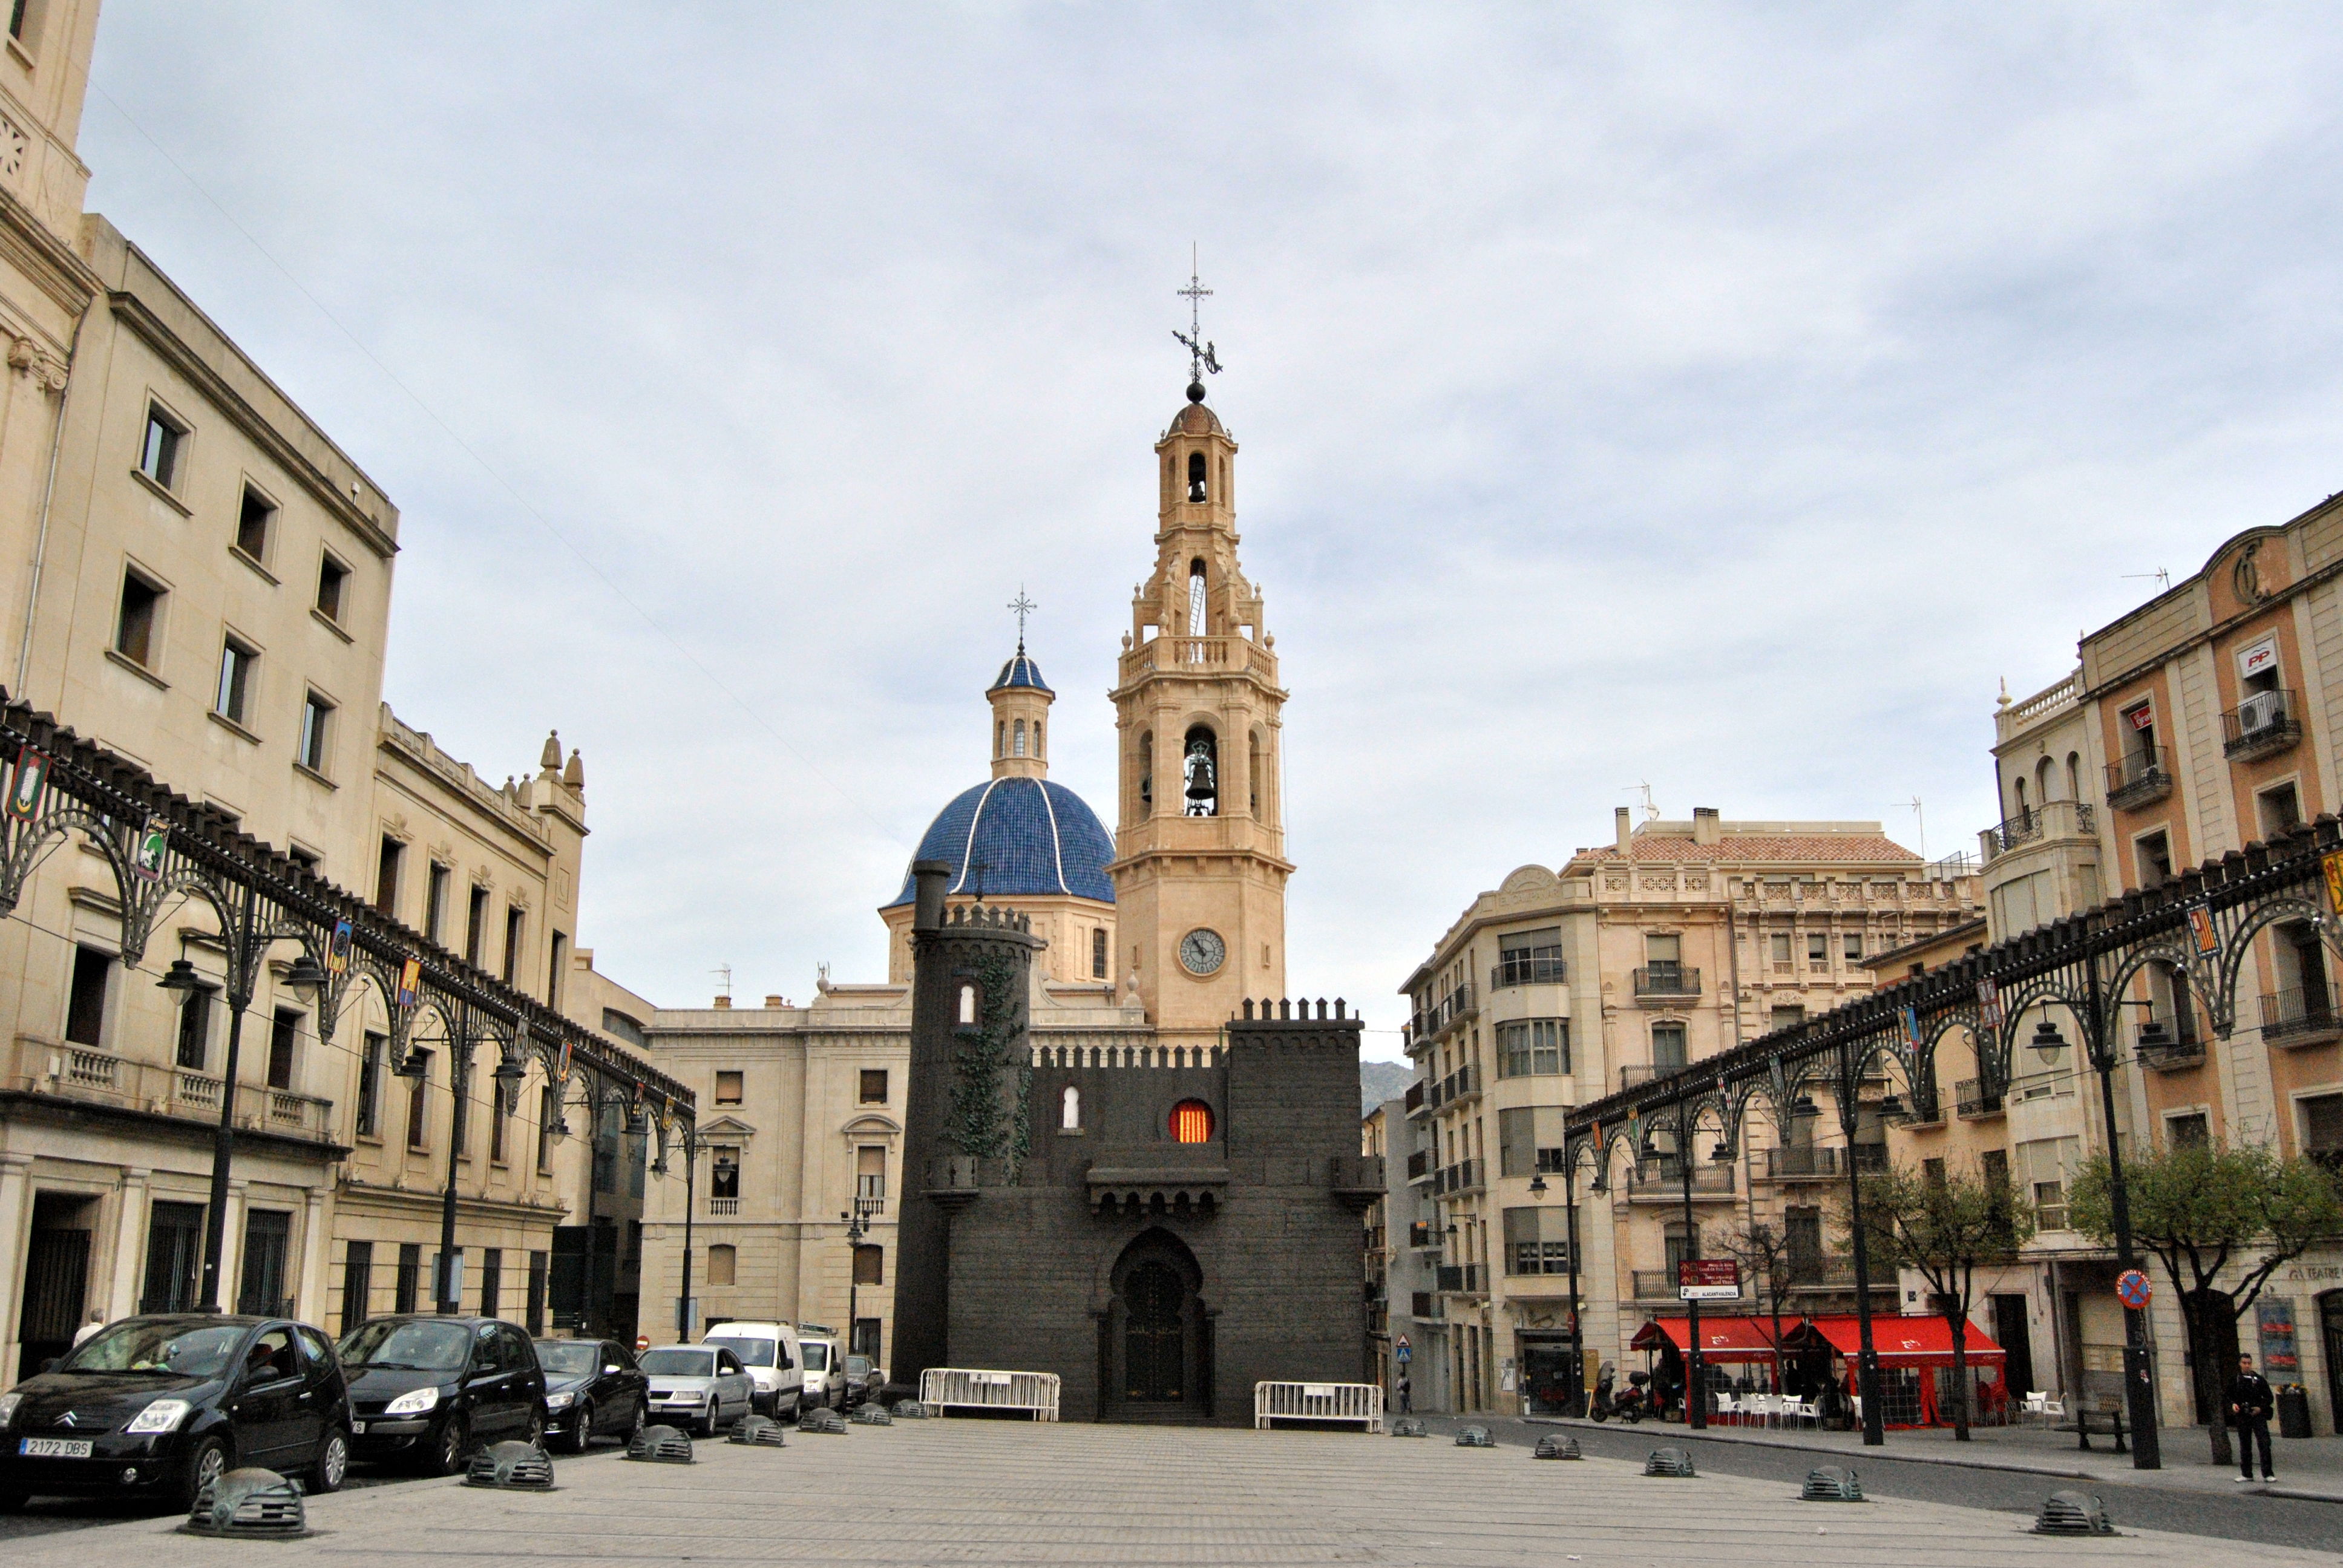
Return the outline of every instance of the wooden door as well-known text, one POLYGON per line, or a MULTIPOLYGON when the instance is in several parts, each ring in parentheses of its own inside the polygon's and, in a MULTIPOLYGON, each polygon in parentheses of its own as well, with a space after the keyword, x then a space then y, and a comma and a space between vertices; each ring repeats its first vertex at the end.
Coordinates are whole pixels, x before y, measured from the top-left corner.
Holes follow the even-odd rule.
POLYGON ((1126 1399, 1136 1402, 1174 1402, 1183 1398, 1185 1286, 1178 1271, 1167 1262, 1149 1261, 1132 1269, 1126 1285, 1126 1399))

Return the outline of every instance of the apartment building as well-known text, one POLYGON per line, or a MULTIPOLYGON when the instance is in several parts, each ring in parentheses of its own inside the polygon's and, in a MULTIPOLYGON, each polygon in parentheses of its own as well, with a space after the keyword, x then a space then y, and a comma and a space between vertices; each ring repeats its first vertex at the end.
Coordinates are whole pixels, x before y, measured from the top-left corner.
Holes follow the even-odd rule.
MULTIPOLYGON (((2080 643, 2077 668, 2040 693, 1996 704, 1995 761, 2002 819, 1981 834, 1991 940, 2004 940, 2338 809, 2337 738, 2343 716, 2343 503, 2332 498, 2282 526, 2250 528, 2223 542, 2200 570, 2080 643)), ((2333 980, 2338 952, 2333 912, 2304 909, 2261 930, 2237 987, 2235 1027, 2222 1039, 2182 967, 2154 963, 2129 983, 2117 1049, 2117 1138, 2126 1149, 2209 1137, 2343 1161, 2343 1024, 2333 980)), ((2123 1321, 2113 1293, 2113 1258, 2063 1225, 2065 1184, 2084 1155, 2108 1145, 2096 1086, 2078 1050, 2033 1052, 2025 1043, 2046 1019, 2075 1040, 2075 1020, 2055 1006, 2026 1019, 2007 1083, 1977 1073, 1948 1124, 1896 1130, 1899 1158, 2005 1163, 2037 1203, 2042 1226, 2022 1265, 1994 1283, 1985 1326, 2032 1367, 2032 1385, 2110 1399, 2119 1391, 2123 1321)), ((2285 1267, 2239 1327, 2241 1347, 2308 1391, 2318 1430, 2331 1431, 2343 1404, 2343 1251, 2328 1245, 2285 1267)), ((2168 1290, 2160 1288, 2151 1313, 2164 1416, 2175 1423, 2203 1420, 2181 1362, 2187 1340, 2168 1290)))
POLYGON ((1423 1073, 1404 1101, 1409 1135, 1392 1139, 1393 1159, 1404 1151, 1412 1202, 1387 1222, 1437 1274, 1415 1346, 1418 1403, 1460 1410, 1559 1409, 1579 1372, 1568 1363, 1572 1312, 1583 1313, 1588 1362, 1614 1358, 1652 1317, 1677 1314, 1674 1263, 1702 1252, 1703 1236, 1762 1221, 1809 1239, 1813 1274, 1802 1301, 1811 1310, 1845 1310, 1853 1282, 1825 1259, 1821 1206, 1805 1194, 1842 1168, 1810 1144, 1774 1150, 1761 1126, 1724 1162, 1695 1152, 1693 1229, 1683 1222, 1683 1176, 1671 1153, 1638 1165, 1605 1195, 1578 1191, 1579 1301, 1568 1294, 1574 1231, 1559 1169, 1564 1112, 1869 991, 1874 955, 1976 921, 1982 889, 1966 862, 1931 866, 1886 839, 1878 822, 1728 821, 1703 808, 1690 820, 1634 823, 1619 810, 1612 844, 1577 850, 1559 870, 1524 865, 1473 902, 1403 988, 1413 1002, 1407 1049, 1423 1073))

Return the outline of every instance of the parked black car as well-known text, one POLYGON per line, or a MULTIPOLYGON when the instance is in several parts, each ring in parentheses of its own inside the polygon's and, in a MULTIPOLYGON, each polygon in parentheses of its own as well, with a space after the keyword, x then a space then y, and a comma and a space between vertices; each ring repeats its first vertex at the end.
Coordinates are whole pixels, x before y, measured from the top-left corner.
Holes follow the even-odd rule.
POLYGON ((845 1403, 850 1410, 875 1397, 886 1381, 884 1370, 878 1367, 870 1357, 850 1353, 844 1359, 845 1388, 845 1403))
POLYGON ((594 1435, 629 1438, 648 1422, 648 1380, 628 1348, 614 1341, 538 1339, 534 1347, 546 1376, 548 1434, 574 1452, 584 1452, 594 1435))
POLYGON ((258 1466, 303 1475, 313 1493, 339 1488, 350 1457, 349 1405, 344 1373, 330 1342, 317 1328, 279 1319, 215 1314, 136 1316, 110 1325, 0 1398, 0 1512, 14 1512, 32 1495, 152 1497, 185 1509, 204 1483, 230 1468, 258 1466))
POLYGON ((338 1349, 348 1376, 353 1455, 363 1460, 407 1460, 443 1476, 461 1470, 475 1444, 507 1440, 538 1442, 547 1427, 546 1383, 533 1345, 520 1328, 498 1320, 461 1316, 401 1315, 371 1320, 344 1337, 338 1349))

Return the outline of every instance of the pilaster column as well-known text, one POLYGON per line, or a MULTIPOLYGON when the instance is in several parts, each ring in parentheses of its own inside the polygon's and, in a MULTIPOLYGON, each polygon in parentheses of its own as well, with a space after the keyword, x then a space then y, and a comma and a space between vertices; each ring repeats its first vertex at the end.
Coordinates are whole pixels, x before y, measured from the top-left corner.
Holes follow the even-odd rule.
POLYGON ((30 1171, 35 1157, 27 1152, 0 1152, 0 1382, 15 1382, 20 1347, 17 1335, 21 1318, 19 1294, 25 1271, 30 1211, 30 1171))
POLYGON ((108 1322, 135 1314, 151 1214, 148 1188, 149 1168, 132 1167, 126 1169, 121 1184, 113 1273, 107 1299, 108 1322))
POLYGON ((330 1243, 330 1189, 321 1183, 308 1188, 303 1221, 300 1265, 297 1276, 296 1297, 291 1314, 320 1326, 326 1326, 329 1292, 327 1280, 330 1243))
POLYGON ((231 1180, 228 1184, 228 1197, 226 1204, 219 1282, 219 1305, 224 1312, 237 1312, 241 1288, 241 1255, 244 1244, 244 1216, 247 1182, 231 1180))

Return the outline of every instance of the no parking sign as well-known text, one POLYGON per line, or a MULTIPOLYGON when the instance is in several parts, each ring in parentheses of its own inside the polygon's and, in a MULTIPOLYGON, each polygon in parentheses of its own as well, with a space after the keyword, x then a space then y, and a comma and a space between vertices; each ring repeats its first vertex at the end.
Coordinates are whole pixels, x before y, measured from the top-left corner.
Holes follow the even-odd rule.
POLYGON ((2132 1311, 2145 1311, 2151 1298, 2152 1289, 2148 1276, 2142 1270, 2131 1269, 2120 1275, 2116 1284, 2116 1293, 2124 1306, 2132 1311))

